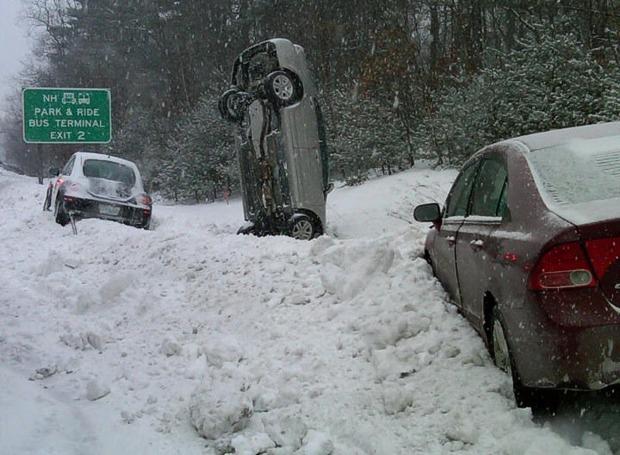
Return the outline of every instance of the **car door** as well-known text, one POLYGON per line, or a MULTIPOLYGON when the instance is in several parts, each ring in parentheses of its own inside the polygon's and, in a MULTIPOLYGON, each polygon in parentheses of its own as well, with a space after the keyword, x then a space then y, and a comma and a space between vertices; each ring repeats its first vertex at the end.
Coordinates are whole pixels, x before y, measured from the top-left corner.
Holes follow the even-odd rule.
POLYGON ((467 213, 470 195, 479 162, 476 160, 466 165, 455 181, 447 199, 442 221, 434 240, 431 257, 436 275, 457 304, 460 305, 460 299, 458 281, 456 271, 456 263, 455 248, 457 233, 467 213))
POLYGON ((492 154, 486 156, 481 163, 472 188, 469 210, 461 225, 457 234, 456 251, 456 265, 462 308, 465 314, 475 322, 481 323, 483 315, 483 298, 488 289, 489 280, 493 271, 493 262, 497 258, 496 245, 491 239, 493 231, 501 225, 504 213, 506 213, 507 171, 506 166, 501 156, 492 154))

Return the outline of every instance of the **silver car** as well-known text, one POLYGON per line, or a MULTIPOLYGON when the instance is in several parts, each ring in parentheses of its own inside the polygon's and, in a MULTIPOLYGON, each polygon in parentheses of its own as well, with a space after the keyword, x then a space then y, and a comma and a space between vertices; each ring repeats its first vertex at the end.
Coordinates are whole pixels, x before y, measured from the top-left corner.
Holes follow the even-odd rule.
POLYGON ((333 185, 329 185, 327 148, 322 116, 317 96, 317 90, 307 63, 303 48, 285 39, 273 39, 253 46, 242 52, 234 63, 231 88, 222 95, 219 105, 221 116, 236 125, 235 134, 241 173, 241 184, 245 219, 249 223, 240 229, 239 233, 270 234, 287 234, 298 239, 310 239, 323 233, 326 221, 326 198, 333 185))
POLYGON ((63 226, 69 223, 71 219, 98 218, 117 221, 140 228, 149 229, 152 211, 152 198, 145 192, 139 170, 133 162, 108 155, 82 151, 74 153, 62 170, 50 168, 50 173, 56 177, 53 187, 52 196, 55 221, 63 226))

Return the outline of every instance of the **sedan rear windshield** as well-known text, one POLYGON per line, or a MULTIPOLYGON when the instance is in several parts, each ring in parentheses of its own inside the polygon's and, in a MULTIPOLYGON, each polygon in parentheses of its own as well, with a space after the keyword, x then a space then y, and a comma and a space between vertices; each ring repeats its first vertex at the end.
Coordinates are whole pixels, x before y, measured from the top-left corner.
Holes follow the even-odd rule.
POLYGON ((531 165, 538 178, 539 189, 554 203, 560 205, 570 205, 610 199, 620 198, 620 136, 586 140, 578 140, 558 146, 534 151, 529 156, 531 165))
POLYGON ((136 179, 133 169, 125 165, 110 161, 91 159, 89 159, 84 162, 83 169, 84 176, 92 178, 98 178, 120 182, 130 186, 134 186, 136 179))

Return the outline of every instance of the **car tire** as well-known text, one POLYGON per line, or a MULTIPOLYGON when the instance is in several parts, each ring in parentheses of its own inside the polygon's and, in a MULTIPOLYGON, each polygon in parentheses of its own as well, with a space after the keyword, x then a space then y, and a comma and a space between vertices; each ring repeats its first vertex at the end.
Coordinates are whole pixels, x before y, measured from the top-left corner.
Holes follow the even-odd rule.
POLYGON ((524 386, 521 382, 519 373, 516 367, 508 339, 506 335, 505 323, 499 310, 496 305, 492 310, 492 319, 490 327, 491 336, 489 344, 489 348, 493 360, 496 367, 505 372, 512 378, 514 396, 517 407, 522 408, 531 408, 534 415, 543 414, 551 414, 555 413, 559 404, 558 396, 558 392, 554 390, 533 388, 524 386))
POLYGON ((301 83, 297 76, 291 72, 283 70, 279 70, 271 73, 267 76, 264 82, 264 89, 268 99, 277 107, 284 107, 289 106, 297 102, 302 98, 303 92, 303 88, 301 83))
POLYGON ((59 194, 56 201, 55 208, 54 216, 55 214, 55 221, 63 227, 69 223, 70 221, 69 217, 64 208, 64 204, 62 202, 62 198, 59 194))
POLYGON ((310 240, 317 235, 317 229, 316 225, 310 217, 310 216, 303 214, 298 214, 291 219, 289 235, 294 238, 298 240, 310 240))
POLYGON ((247 93, 235 88, 231 88, 223 93, 218 103, 218 109, 223 119, 229 122, 236 123, 240 123, 243 119, 245 115, 245 108, 250 104, 251 96, 247 93))
POLYGON ((424 260, 428 263, 431 269, 432 276, 436 278, 437 277, 435 267, 428 251, 429 250, 425 250, 423 256, 424 260))
POLYGON ((237 235, 257 235, 257 231, 255 226, 253 224, 247 225, 248 224, 245 225, 240 227, 237 232, 237 235))

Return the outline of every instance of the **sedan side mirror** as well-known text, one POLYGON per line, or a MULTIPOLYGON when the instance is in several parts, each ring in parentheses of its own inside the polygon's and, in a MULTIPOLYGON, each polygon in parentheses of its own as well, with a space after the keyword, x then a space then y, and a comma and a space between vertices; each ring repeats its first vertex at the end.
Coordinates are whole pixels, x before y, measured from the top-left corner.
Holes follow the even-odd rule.
POLYGON ((49 175, 53 177, 59 176, 60 172, 59 168, 53 167, 49 169, 49 175))
POLYGON ((414 212, 414 219, 419 222, 431 222, 435 224, 439 223, 441 219, 441 209, 438 203, 429 203, 427 204, 422 204, 415 207, 414 212))

